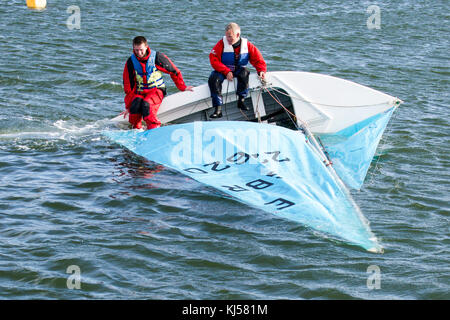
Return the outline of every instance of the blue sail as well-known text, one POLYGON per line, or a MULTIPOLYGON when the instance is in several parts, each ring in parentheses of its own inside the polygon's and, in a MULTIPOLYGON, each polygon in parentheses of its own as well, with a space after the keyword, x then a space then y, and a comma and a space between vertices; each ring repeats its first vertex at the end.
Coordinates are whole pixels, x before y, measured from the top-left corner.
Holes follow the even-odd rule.
POLYGON ((380 140, 387 125, 396 107, 394 107, 384 112, 371 117, 361 122, 333 134, 323 134, 319 136, 333 163, 334 168, 338 174, 348 187, 359 190, 363 183, 380 140))
POLYGON ((313 229, 344 240, 349 243, 359 245, 367 250, 378 252, 382 250, 364 218, 343 185, 324 164, 302 132, 271 125, 248 122, 228 121, 215 121, 213 122, 197 122, 168 126, 146 131, 106 131, 104 135, 134 152, 150 160, 174 169, 198 181, 216 188, 248 205, 300 223, 313 229))

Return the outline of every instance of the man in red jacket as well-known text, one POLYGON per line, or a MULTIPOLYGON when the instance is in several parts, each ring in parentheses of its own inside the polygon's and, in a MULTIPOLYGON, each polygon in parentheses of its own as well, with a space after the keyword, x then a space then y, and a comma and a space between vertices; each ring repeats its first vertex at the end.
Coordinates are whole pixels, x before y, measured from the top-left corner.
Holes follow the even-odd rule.
POLYGON ((193 92, 193 87, 185 85, 182 75, 180 71, 165 54, 150 49, 144 36, 138 36, 133 39, 133 53, 126 63, 123 74, 123 80, 125 95, 125 103, 126 109, 129 113, 129 121, 134 129, 138 129, 142 128, 142 119, 147 123, 147 129, 151 129, 160 127, 161 123, 157 117, 157 113, 161 103, 166 93, 166 89, 163 77, 161 71, 170 75, 175 84, 180 91, 188 90, 193 92))
POLYGON ((265 74, 267 70, 266 63, 257 47, 245 38, 241 38, 241 34, 240 27, 235 23, 229 23, 225 29, 225 36, 214 46, 209 55, 210 63, 214 70, 209 77, 208 83, 211 93, 212 103, 215 108, 214 112, 209 118, 218 118, 222 117, 221 107, 223 103, 222 98, 222 84, 225 78, 230 81, 237 77, 237 86, 236 93, 238 97, 237 107, 244 110, 250 110, 245 106, 244 101, 248 93, 249 76, 250 72, 245 66, 250 62, 255 68, 261 79, 265 81, 265 74))

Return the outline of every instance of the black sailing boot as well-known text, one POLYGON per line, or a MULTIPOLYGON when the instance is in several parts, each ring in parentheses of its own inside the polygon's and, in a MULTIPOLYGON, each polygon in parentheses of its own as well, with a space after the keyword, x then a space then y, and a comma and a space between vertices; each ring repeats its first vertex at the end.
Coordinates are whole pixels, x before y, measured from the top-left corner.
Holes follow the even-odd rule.
POLYGON ((216 106, 215 109, 214 113, 210 115, 210 118, 220 118, 222 117, 221 106, 216 106))
POLYGON ((243 97, 239 96, 237 102, 237 106, 239 109, 247 111, 250 110, 248 106, 245 105, 244 100, 245 102, 245 97, 243 97))

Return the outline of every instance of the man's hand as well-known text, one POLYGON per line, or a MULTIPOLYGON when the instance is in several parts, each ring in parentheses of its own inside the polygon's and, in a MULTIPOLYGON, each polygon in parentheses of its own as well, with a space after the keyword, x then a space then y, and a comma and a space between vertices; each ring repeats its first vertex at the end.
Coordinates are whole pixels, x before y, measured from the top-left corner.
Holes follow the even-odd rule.
POLYGON ((185 91, 194 91, 193 88, 195 87, 191 86, 187 86, 185 89, 185 91))
POLYGON ((226 75, 227 80, 229 81, 233 81, 233 77, 234 79, 233 74, 231 71, 226 75))
POLYGON ((262 71, 259 75, 261 80, 264 81, 266 80, 266 73, 262 71))
POLYGON ((128 116, 129 112, 128 108, 127 110, 126 108, 124 111, 119 114, 124 116, 123 117, 124 119, 128 116))

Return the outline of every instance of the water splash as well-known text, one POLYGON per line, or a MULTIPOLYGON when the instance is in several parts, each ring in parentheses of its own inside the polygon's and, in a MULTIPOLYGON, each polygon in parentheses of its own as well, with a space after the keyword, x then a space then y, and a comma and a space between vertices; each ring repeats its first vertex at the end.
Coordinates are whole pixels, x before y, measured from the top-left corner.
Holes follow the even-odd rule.
MULTIPOLYGON (((24 131, 17 131, 17 128, 13 131, 0 133, 0 140, 11 140, 9 139, 18 140, 71 140, 89 136, 94 136, 98 134, 103 130, 109 127, 111 124, 109 119, 103 119, 90 123, 79 123, 72 121, 64 120, 60 119, 60 120, 55 121, 34 130, 28 128, 24 131)), ((30 118, 29 121, 35 121, 35 119, 30 118)))

